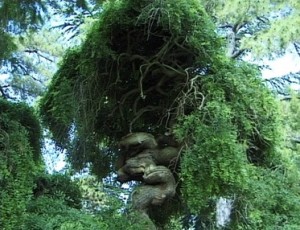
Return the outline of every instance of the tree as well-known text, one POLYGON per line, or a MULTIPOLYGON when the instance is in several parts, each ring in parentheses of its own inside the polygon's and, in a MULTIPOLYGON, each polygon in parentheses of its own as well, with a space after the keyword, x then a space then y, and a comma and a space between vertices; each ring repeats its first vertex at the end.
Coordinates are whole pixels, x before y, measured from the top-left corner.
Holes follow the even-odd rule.
MULTIPOLYGON (((5 1, 1 2, 0 10, 1 14, 0 21, 1 44, 0 49, 1 53, 0 58, 0 64, 1 68, 0 73, 6 76, 6 80, 0 83, 0 95, 5 98, 23 100, 33 100, 42 94, 46 87, 46 83, 55 72, 59 58, 64 50, 79 41, 66 41, 78 34, 84 22, 85 18, 92 17, 94 12, 91 8, 91 2, 79 1, 50 1, 21 1, 17 2, 5 1), (66 23, 56 27, 57 21, 63 19, 66 23), (69 31, 76 33, 69 36, 66 35, 69 31), (66 31, 61 31, 62 27, 66 31)), ((92 5, 98 8, 100 3, 92 5)))
MULTIPOLYGON (((209 15, 211 16, 217 27, 219 32, 226 42, 226 55, 232 58, 242 58, 247 57, 247 59, 252 58, 255 63, 263 63, 262 61, 258 62, 258 60, 268 58, 273 59, 291 52, 293 50, 300 55, 299 42, 300 31, 296 27, 300 19, 299 14, 300 6, 298 1, 293 0, 285 1, 253 1, 242 4, 239 0, 226 2, 217 0, 211 1, 202 0, 203 3, 209 15)), ((300 84, 299 72, 285 75, 286 76, 277 76, 274 72, 274 78, 266 80, 269 86, 277 93, 284 94, 283 88, 292 83, 300 84)), ((264 64, 260 68, 267 68, 264 64)))
POLYGON ((298 118, 300 111, 299 96, 299 92, 291 90, 290 89, 291 96, 282 97, 281 102, 281 107, 283 116, 283 121, 286 139, 287 143, 286 144, 288 147, 296 152, 298 151, 300 141, 299 136, 300 124, 298 118))
POLYGON ((35 176, 35 185, 32 198, 28 203, 26 207, 26 217, 23 225, 16 229, 33 229, 37 230, 48 229, 53 229, 57 228, 62 229, 95 229, 97 228, 106 229, 106 225, 101 217, 95 217, 80 210, 81 206, 81 194, 78 186, 76 182, 72 181, 68 175, 58 174, 48 175, 50 174, 40 174, 35 176))
POLYGON ((20 226, 22 226, 26 217, 26 207, 32 195, 32 191, 34 184, 34 178, 36 174, 40 172, 43 168, 40 149, 41 145, 41 134, 39 122, 31 109, 24 104, 14 104, 0 98, 0 173, 0 183, 1 187, 0 198, 1 205, 0 209, 1 221, 0 223, 1 229, 15 229, 20 226))
POLYGON ((12 39, 11 34, 12 33, 20 34, 21 33, 28 28, 36 29, 39 24, 43 21, 42 14, 45 9, 44 4, 40 1, 24 1, 14 2, 5 0, 1 2, 0 10, 1 14, 0 22, 1 34, 2 34, 1 39, 2 39, 1 44, 1 54, 0 58, 1 62, 6 58, 8 58, 15 47, 14 42, 12 39))
MULTIPOLYGON (((1 74, 7 73, 7 69, 12 72, 17 71, 18 73, 26 71, 26 65, 23 61, 19 60, 15 54, 15 52, 17 49, 17 39, 23 36, 25 31, 36 31, 43 22, 45 18, 43 16, 46 11, 45 2, 41 1, 28 1, 22 0, 17 2, 4 0, 5 1, 1 1, 0 10, 1 17, 0 18, 0 26, 1 42, 0 51, 1 53, 0 58, 1 74)), ((8 97, 5 87, 1 84, 0 87, 1 97, 8 97)))
POLYGON ((214 20, 219 28, 226 37, 227 43, 227 55, 234 58, 246 51, 250 51, 252 55, 263 56, 263 55, 272 56, 275 54, 282 54, 286 50, 287 46, 294 43, 295 47, 297 50, 300 32, 294 25, 298 23, 300 19, 298 15, 300 8, 299 2, 294 0, 284 1, 253 1, 243 4, 238 0, 227 2, 217 0, 211 1, 202 0, 203 3, 208 13, 214 20))
MULTIPOLYGON (((283 161, 281 153, 276 146, 281 143, 279 115, 273 95, 263 83, 257 67, 225 56, 224 51, 225 45, 217 34, 214 25, 199 1, 122 0, 106 2, 98 20, 93 26, 83 44, 67 52, 46 93, 40 102, 40 112, 44 123, 51 131, 59 147, 67 148, 69 160, 76 170, 89 166, 93 172, 104 178, 113 168, 113 163, 119 154, 123 155, 119 169, 126 180, 138 180, 144 183, 134 194, 137 198, 133 201, 134 216, 149 217, 158 225, 165 225, 170 215, 186 215, 185 210, 200 216, 202 226, 211 226, 213 222, 215 200, 220 197, 234 197, 234 215, 233 228, 253 229, 292 226, 299 224, 299 220, 294 215, 299 211, 296 204, 288 211, 284 208, 278 209, 278 198, 282 198, 285 205, 298 202, 298 182, 290 190, 284 188, 291 182, 284 172, 288 171, 287 163, 283 161), (173 163, 173 167, 168 168, 160 161, 164 154, 156 154, 170 147, 177 148, 176 157, 172 157, 167 163, 173 163), (177 144, 174 146, 168 143, 159 144, 159 135, 166 133, 177 144), (179 184, 176 192, 164 193, 175 178, 179 184), (151 201, 144 191, 149 191, 155 196, 151 201), (273 200, 267 195, 275 187, 273 200), (289 199, 285 199, 280 193, 289 192, 289 199), (266 202, 270 198, 268 205, 262 206, 261 201, 266 202), (146 144, 149 139, 153 140, 151 145, 146 144), (256 192, 262 193, 260 197, 255 196, 256 192), (264 180, 274 173, 272 179, 264 180), (165 198, 174 199, 166 203, 165 198), (251 209, 247 208, 252 200, 251 209), (122 151, 118 152, 118 143, 122 151), (163 205, 157 210, 157 204, 163 205)), ((145 221, 148 228, 153 227, 147 218, 139 218, 145 221)))

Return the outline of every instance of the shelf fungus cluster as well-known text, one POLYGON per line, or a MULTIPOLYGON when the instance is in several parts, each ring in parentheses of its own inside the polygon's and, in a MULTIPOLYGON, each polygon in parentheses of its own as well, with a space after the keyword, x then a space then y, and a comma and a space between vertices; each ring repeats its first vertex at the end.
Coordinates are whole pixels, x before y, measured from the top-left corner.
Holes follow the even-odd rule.
POLYGON ((117 170, 118 180, 122 183, 129 181, 140 181, 143 183, 132 193, 132 208, 135 210, 147 215, 148 209, 153 205, 161 205, 166 199, 170 199, 175 195, 176 187, 176 182, 172 171, 175 170, 179 156, 180 150, 179 144, 171 137, 163 135, 156 138, 152 135, 148 133, 139 132, 137 133, 131 133, 124 137, 122 139, 119 143, 119 147, 121 151, 121 154, 117 163, 117 170))

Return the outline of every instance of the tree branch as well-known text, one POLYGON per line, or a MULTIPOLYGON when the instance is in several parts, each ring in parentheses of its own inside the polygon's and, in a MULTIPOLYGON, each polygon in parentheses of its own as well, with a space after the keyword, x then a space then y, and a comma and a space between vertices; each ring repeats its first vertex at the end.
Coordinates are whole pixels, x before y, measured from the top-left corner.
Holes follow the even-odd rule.
POLYGON ((237 45, 238 38, 237 36, 241 28, 243 28, 246 24, 246 22, 238 22, 233 25, 229 25, 223 28, 231 28, 231 33, 230 31, 227 37, 228 43, 228 45, 227 56, 234 59, 235 58, 236 58, 243 54, 245 51, 244 49, 238 50, 237 45))
POLYGON ((48 61, 53 62, 55 61, 51 59, 40 53, 39 50, 35 49, 25 49, 24 52, 29 53, 34 53, 43 58, 47 60, 48 61))
POLYGON ((0 84, 0 89, 1 97, 4 97, 2 98, 7 99, 8 96, 6 94, 2 86, 0 84))
POLYGON ((300 44, 296 42, 293 43, 293 44, 298 55, 300 56, 300 44))
POLYGON ((238 58, 240 56, 246 52, 246 49, 241 49, 239 50, 234 52, 230 57, 234 59, 238 58))

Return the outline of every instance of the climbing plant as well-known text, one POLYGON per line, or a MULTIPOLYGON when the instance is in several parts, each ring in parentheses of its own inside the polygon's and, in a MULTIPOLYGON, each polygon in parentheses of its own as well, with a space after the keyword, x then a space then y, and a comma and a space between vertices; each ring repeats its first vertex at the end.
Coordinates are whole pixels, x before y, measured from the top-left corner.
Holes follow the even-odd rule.
MULTIPOLYGON (((88 166, 100 177, 106 176, 113 168, 113 162, 118 154, 117 145, 121 137, 128 133, 141 132, 151 133, 155 136, 165 133, 175 138, 182 148, 177 160, 181 164, 172 172, 177 178, 178 194, 185 208, 201 217, 204 224, 213 222, 215 200, 221 196, 233 198, 235 204, 235 226, 242 228, 244 226, 263 226, 269 219, 253 218, 246 208, 247 202, 239 202, 249 199, 253 199, 252 186, 257 178, 262 178, 262 185, 280 187, 274 184, 264 184, 264 177, 277 170, 281 177, 287 165, 282 160, 282 155, 276 146, 281 141, 279 115, 274 97, 261 80, 258 67, 230 59, 224 55, 224 44, 216 33, 216 29, 199 1, 193 0, 186 1, 174 0, 170 1, 152 0, 117 0, 107 2, 98 20, 92 27, 83 44, 67 52, 46 93, 40 101, 40 112, 43 122, 51 131, 58 146, 66 149, 70 161, 76 170, 88 166)), ((166 221, 171 212, 163 212, 166 204, 160 211, 166 221)), ((263 208, 254 202, 253 210, 263 208)), ((276 226, 280 222, 272 221, 269 225, 276 226)), ((283 211, 279 211, 276 215, 284 215, 283 211)), ((270 210, 274 207, 270 205, 266 209, 270 210)))
POLYGON ((15 104, 2 99, 0 101, 0 184, 1 188, 0 197, 0 211, 1 219, 0 223, 1 229, 15 229, 23 224, 24 220, 26 217, 26 207, 32 195, 32 191, 34 184, 34 177, 38 172, 42 170, 42 166, 40 152, 40 127, 36 117, 33 113, 33 111, 23 104, 15 104))

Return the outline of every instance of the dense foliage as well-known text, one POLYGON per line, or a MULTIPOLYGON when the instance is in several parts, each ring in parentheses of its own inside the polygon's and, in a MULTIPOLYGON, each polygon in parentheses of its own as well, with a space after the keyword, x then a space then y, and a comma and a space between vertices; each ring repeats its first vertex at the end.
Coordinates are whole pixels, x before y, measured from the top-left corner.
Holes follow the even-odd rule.
POLYGON ((94 168, 105 167, 109 169, 110 165, 109 160, 113 159, 115 151, 99 148, 104 144, 114 145, 122 135, 135 131, 146 131, 156 134, 170 131, 183 145, 180 168, 181 192, 189 210, 202 218, 202 226, 210 227, 214 220, 214 203, 220 197, 228 197, 234 200, 234 220, 231 224, 237 228, 249 229, 265 227, 284 226, 289 222, 290 226, 297 226, 298 220, 293 216, 298 212, 297 205, 288 210, 276 208, 282 198, 281 193, 289 192, 288 199, 282 202, 298 203, 297 185, 292 189, 284 191, 287 183, 293 184, 287 173, 293 173, 287 169, 293 163, 284 161, 283 152, 280 148, 282 141, 280 136, 281 128, 277 103, 272 94, 263 83, 255 66, 228 59, 223 53, 223 44, 215 32, 215 28, 198 1, 114 1, 106 4, 98 22, 93 26, 86 40, 81 46, 69 51, 66 55, 47 92, 41 101, 41 113, 44 123, 48 126, 59 145, 69 149, 69 156, 74 166, 79 168, 91 163, 94 168), (276 187, 274 195, 269 197, 271 190, 276 187), (254 196, 258 191, 262 196, 254 196))
MULTIPOLYGON (((47 44, 56 41, 60 35, 45 30, 36 35, 32 34, 47 17, 46 8, 51 6, 54 13, 68 18, 57 27, 72 32, 71 39, 80 32, 79 27, 86 18, 98 16, 82 44, 67 51, 45 94, 40 101, 40 114, 44 125, 49 128, 58 147, 66 150, 72 173, 87 168, 99 177, 81 177, 78 183, 68 175, 45 173, 45 167, 41 155, 41 128, 33 110, 26 105, 0 99, 0 229, 143 229, 153 224, 146 221, 140 213, 130 212, 130 203, 120 201, 123 196, 127 197, 132 187, 125 191, 115 186, 112 175, 115 160, 118 155, 117 145, 120 138, 129 132, 147 132, 157 136, 164 133, 171 134, 180 144, 181 150, 177 168, 173 170, 178 186, 175 198, 150 211, 150 216, 155 224, 164 229, 216 229, 218 225, 216 217, 216 203, 222 197, 232 202, 231 220, 225 229, 298 229, 300 225, 299 162, 299 124, 300 104, 297 93, 280 102, 282 112, 278 108, 278 102, 262 80, 257 66, 248 64, 236 58, 248 51, 263 54, 273 51, 282 52, 290 42, 295 42, 299 36, 299 31, 295 26, 285 27, 298 23, 299 4, 296 0, 270 2, 266 1, 254 1, 241 7, 240 1, 156 0, 108 0, 99 8, 103 1, 84 0, 74 1, 4 1, 0 2, 0 58, 1 72, 20 76, 9 82, 8 87, 26 85, 27 79, 21 77, 35 78, 27 64, 33 60, 14 52, 18 49, 49 61, 48 76, 53 71, 54 57, 62 53, 62 47, 53 45, 49 48, 47 44), (105 185, 98 180, 108 175, 110 183, 105 185), (22 70, 22 74, 9 68, 11 64, 22 70)), ((0 83, 0 96, 9 99, 7 85, 0 83)))
POLYGON ((43 119, 54 135, 59 144, 69 147, 68 139, 70 132, 76 130, 72 134, 74 138, 71 160, 76 164, 94 161, 95 155, 100 158, 101 154, 96 154, 99 140, 113 141, 130 131, 151 129, 152 132, 165 132, 165 127, 170 128, 176 119, 193 108, 193 101, 186 103, 190 88, 189 81, 195 77, 198 72, 204 75, 209 72, 216 72, 217 68, 213 61, 214 57, 218 58, 218 51, 214 53, 222 45, 213 30, 213 26, 198 3, 193 1, 188 4, 174 1, 169 3, 156 1, 150 4, 146 1, 118 1, 107 5, 99 20, 94 26, 88 36, 86 41, 82 46, 68 52, 59 70, 54 77, 48 92, 41 101, 41 111, 43 119), (122 18, 122 21, 116 20, 115 14, 122 18), (153 18, 148 18, 149 14, 153 14, 153 18))
POLYGON ((27 203, 31 197, 34 184, 34 177, 41 167, 40 144, 40 126, 32 110, 28 108, 25 104, 14 104, 0 99, 0 183, 1 187, 0 198, 1 204, 0 210, 1 220, 0 225, 2 229, 13 229, 17 226, 21 226, 25 217, 23 213, 25 212, 27 203))
POLYGON ((41 129, 40 124, 32 108, 29 107, 24 103, 15 104, 5 100, 0 99, 0 108, 1 118, 4 119, 2 125, 3 130, 8 130, 9 128, 5 126, 10 124, 5 122, 5 119, 11 120, 18 123, 20 125, 24 127, 27 133, 29 141, 30 146, 32 149, 33 154, 34 158, 36 161, 41 160, 41 129))

